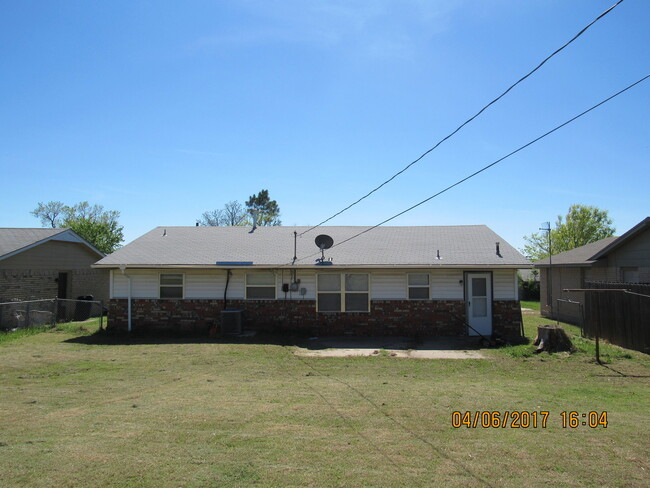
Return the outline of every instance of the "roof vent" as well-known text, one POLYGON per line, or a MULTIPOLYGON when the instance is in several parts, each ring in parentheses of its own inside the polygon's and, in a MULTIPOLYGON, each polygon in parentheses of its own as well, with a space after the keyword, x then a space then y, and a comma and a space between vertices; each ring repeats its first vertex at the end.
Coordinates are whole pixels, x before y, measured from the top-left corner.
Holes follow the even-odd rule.
POLYGON ((502 258, 502 256, 500 252, 500 242, 496 242, 496 254, 497 256, 502 258))
POLYGON ((437 252, 436 258, 437 260, 441 260, 443 258, 440 256, 440 252, 438 249, 437 252))

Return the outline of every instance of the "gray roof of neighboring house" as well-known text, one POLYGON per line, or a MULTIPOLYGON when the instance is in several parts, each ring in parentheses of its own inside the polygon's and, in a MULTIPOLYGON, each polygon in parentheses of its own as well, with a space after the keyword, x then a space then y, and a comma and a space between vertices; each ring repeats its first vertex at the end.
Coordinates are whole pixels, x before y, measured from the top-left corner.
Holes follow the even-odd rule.
POLYGON ((64 241, 80 243, 86 245, 100 256, 105 256, 99 251, 71 230, 62 228, 0 228, 0 260, 4 259, 29 249, 50 240, 64 241))
POLYGON ((597 252, 592 258, 596 260, 601 258, 605 256, 611 252, 635 237, 642 232, 649 228, 650 228, 650 217, 646 217, 645 219, 636 225, 621 236, 610 243, 602 249, 597 252))
MULTIPOLYGON (((320 253, 313 240, 318 234, 327 234, 333 238, 335 246, 325 251, 325 259, 332 258, 334 266, 389 267, 438 267, 529 268, 531 263, 489 228, 483 225, 469 226, 442 226, 378 227, 347 242, 342 242, 369 228, 354 226, 320 227, 297 239, 297 267, 312 267, 320 253), (496 253, 496 242, 500 242, 500 257, 496 253), (438 250, 442 259, 437 259, 438 250)), ((237 263, 250 263, 254 266, 274 267, 291 264, 294 253, 294 232, 302 233, 310 228, 281 226, 259 227, 252 233, 250 227, 158 227, 102 259, 94 266, 103 267, 118 267, 123 264, 132 267, 232 267, 237 263)))
MULTIPOLYGON (((584 245, 574 249, 557 254, 552 256, 552 266, 587 266, 595 262, 594 256, 618 239, 618 237, 608 237, 595 242, 584 245)), ((549 267, 549 257, 532 263, 536 267, 549 267)))

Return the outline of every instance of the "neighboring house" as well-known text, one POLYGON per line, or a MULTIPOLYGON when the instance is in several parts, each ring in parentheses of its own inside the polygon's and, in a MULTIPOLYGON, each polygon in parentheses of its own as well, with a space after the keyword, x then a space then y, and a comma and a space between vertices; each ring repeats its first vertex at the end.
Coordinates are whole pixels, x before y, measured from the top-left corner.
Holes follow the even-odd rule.
POLYGON ((553 256, 533 263, 535 267, 540 269, 540 281, 542 315, 573 323, 581 323, 581 307, 585 302, 584 292, 563 292, 564 289, 583 289, 587 287, 587 282, 597 282, 650 283, 650 216, 619 237, 610 237, 553 256), (570 303, 558 300, 570 300, 578 303, 570 303))
POLYGON ((486 226, 380 227, 344 242, 367 227, 322 227, 299 236, 310 228, 277 226, 252 229, 244 227, 158 227, 96 263, 95 268, 110 270, 109 330, 128 328, 130 294, 132 330, 169 329, 183 331, 205 331, 219 323, 223 308, 243 310, 245 328, 255 330, 290 330, 322 335, 478 335, 520 336, 521 314, 517 293, 517 270, 531 264, 517 251, 486 226), (322 255, 313 238, 320 234, 332 236, 334 247, 324 250, 325 264, 315 261, 322 255))
POLYGON ((109 274, 104 270, 91 268, 91 265, 105 255, 69 229, 27 228, 0 228, 0 302, 7 302, 11 300, 29 300, 59 298, 74 298, 91 295, 98 300, 106 300, 108 296, 109 274))

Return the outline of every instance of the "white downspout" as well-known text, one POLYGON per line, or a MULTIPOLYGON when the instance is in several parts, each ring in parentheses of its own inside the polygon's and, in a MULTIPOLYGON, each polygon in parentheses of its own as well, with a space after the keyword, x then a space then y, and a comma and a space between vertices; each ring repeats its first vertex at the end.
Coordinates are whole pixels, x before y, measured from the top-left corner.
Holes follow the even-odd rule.
POLYGON ((132 312, 131 308, 132 296, 132 284, 131 277, 125 273, 126 264, 119 265, 123 275, 127 278, 128 282, 128 296, 127 307, 128 325, 127 329, 129 333, 132 331, 132 312))

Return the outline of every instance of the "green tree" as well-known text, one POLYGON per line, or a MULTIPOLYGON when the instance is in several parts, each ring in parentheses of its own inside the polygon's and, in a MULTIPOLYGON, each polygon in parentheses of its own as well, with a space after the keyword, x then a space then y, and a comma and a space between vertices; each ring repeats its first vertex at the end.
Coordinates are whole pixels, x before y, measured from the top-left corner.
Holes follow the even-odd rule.
MULTIPOLYGON (((550 231, 552 254, 556 254, 576 248, 614 235, 615 229, 612 225, 613 221, 608 215, 608 211, 600 209, 594 206, 575 204, 570 207, 566 217, 558 216, 555 224, 555 228, 550 231)), ((527 243, 520 251, 535 261, 549 256, 548 236, 546 232, 539 232, 523 237, 527 243)))
POLYGON ((39 202, 37 208, 30 213, 41 220, 42 226, 50 225, 54 227, 70 228, 81 237, 102 252, 108 254, 114 252, 120 245, 123 240, 123 226, 120 226, 118 220, 120 212, 111 210, 106 212, 102 205, 91 205, 85 201, 69 207, 61 202, 52 201, 45 204, 39 202))
POLYGON ((41 221, 42 226, 46 227, 50 226, 53 228, 60 227, 67 208, 62 202, 52 201, 45 204, 38 202, 38 207, 32 211, 30 213, 41 221))
POLYGON ((247 209, 257 226, 277 226, 281 225, 280 216, 280 210, 276 201, 270 199, 268 190, 263 189, 256 195, 252 195, 246 203, 247 209))

